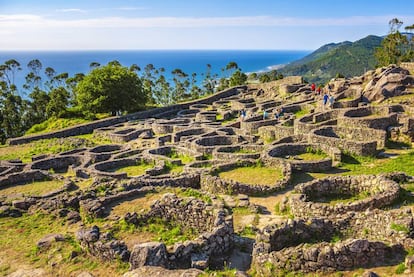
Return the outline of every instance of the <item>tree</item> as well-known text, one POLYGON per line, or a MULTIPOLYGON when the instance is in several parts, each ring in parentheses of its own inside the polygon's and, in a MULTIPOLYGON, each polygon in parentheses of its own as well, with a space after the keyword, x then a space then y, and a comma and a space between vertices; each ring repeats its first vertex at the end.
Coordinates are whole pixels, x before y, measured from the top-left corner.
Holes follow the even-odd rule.
POLYGON ((197 81, 196 77, 197 75, 196 73, 192 73, 191 78, 191 86, 190 84, 191 90, 191 97, 192 99, 196 99, 199 98, 202 92, 202 91, 197 85, 197 81))
POLYGON ((167 82, 165 76, 161 74, 158 78, 155 83, 154 90, 154 94, 156 98, 158 104, 160 104, 164 106, 167 105, 172 104, 173 102, 170 84, 167 82))
POLYGON ((110 112, 114 115, 120 111, 133 112, 144 108, 148 99, 147 94, 143 91, 141 81, 136 72, 124 67, 117 62, 111 62, 106 65, 94 69, 81 80, 76 87, 76 92, 77 102, 81 110, 85 113, 106 113, 110 112))
POLYGON ((411 46, 407 38, 407 36, 400 33, 399 30, 403 23, 403 22, 396 18, 389 21, 389 26, 390 30, 388 35, 385 37, 381 43, 381 47, 376 50, 375 55, 379 66, 387 66, 390 64, 398 64, 403 61, 411 61, 414 57, 413 51, 411 51, 411 46))
POLYGON ((46 108, 46 112, 49 118, 50 117, 60 117, 64 115, 66 111, 69 101, 69 93, 64 87, 60 86, 61 87, 54 88, 50 93, 50 100, 47 105, 46 108))
POLYGON ((234 72, 235 70, 239 69, 238 64, 236 62, 232 61, 230 62, 226 65, 225 70, 226 71, 228 75, 226 76, 231 76, 234 72))
POLYGON ((3 119, 1 123, 1 130, 2 128, 6 138, 13 137, 22 136, 24 128, 24 124, 22 121, 23 102, 20 96, 12 94, 13 93, 8 93, 5 98, 3 102, 2 111, 1 111, 3 119))
POLYGON ((173 91, 173 101, 176 102, 180 101, 189 97, 189 94, 187 94, 188 89, 190 84, 188 79, 188 75, 180 69, 174 69, 172 72, 173 76, 174 76, 173 80, 175 87, 173 91))
POLYGON ((21 70, 20 63, 13 59, 9 59, 11 60, 7 60, 4 64, 0 65, 0 76, 7 86, 7 89, 14 93, 17 92, 17 88, 15 84, 15 78, 16 72, 21 70))
POLYGON ((203 94, 209 94, 214 92, 215 85, 215 81, 211 74, 211 65, 209 64, 207 64, 207 67, 205 75, 203 82, 203 87, 204 89, 203 94))
POLYGON ((242 85, 246 83, 247 79, 247 75, 244 73, 239 69, 237 69, 232 75, 229 80, 229 83, 230 87, 242 85))
POLYGON ((28 127, 41 122, 47 120, 47 116, 46 109, 49 103, 50 99, 49 95, 44 91, 40 89, 36 86, 31 93, 30 92, 29 96, 32 100, 28 105, 27 115, 27 119, 26 119, 29 126, 28 127))

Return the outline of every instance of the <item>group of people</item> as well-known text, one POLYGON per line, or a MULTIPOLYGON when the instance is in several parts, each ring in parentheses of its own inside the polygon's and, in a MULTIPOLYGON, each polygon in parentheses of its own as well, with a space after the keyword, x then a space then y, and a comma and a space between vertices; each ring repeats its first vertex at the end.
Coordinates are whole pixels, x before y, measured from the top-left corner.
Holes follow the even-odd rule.
MULTIPOLYGON (((326 89, 322 89, 321 87, 321 86, 316 87, 316 83, 312 83, 311 86, 311 90, 314 95, 318 96, 322 94, 322 90, 324 91, 324 93, 322 99, 323 103, 323 107, 325 107, 328 105, 332 109, 334 104, 335 100, 335 99, 332 92, 332 88, 330 84, 329 83, 326 89)), ((276 120, 280 119, 279 118, 283 116, 284 112, 283 106, 282 108, 277 108, 274 114, 276 120)), ((240 112, 241 121, 244 121, 247 117, 247 113, 245 109, 242 109, 240 112)), ((263 112, 263 120, 268 119, 269 117, 268 113, 265 109, 263 112)))
MULTIPOLYGON (((274 114, 276 120, 277 119, 278 119, 284 115, 284 111, 283 107, 281 108, 277 108, 274 114)), ((241 109, 243 110, 240 110, 240 117, 241 121, 244 121, 247 117, 247 111, 245 109, 241 109)), ((262 114, 263 116, 263 120, 268 119, 269 117, 269 113, 265 110, 264 109, 262 114)), ((253 113, 252 116, 254 116, 253 113)))
MULTIPOLYGON (((333 108, 335 100, 334 96, 333 96, 331 84, 328 84, 327 88, 325 90, 324 88, 324 93, 322 99, 323 103, 323 107, 326 107, 327 105, 331 108, 333 108)), ((312 93, 316 95, 316 96, 321 95, 321 86, 316 87, 315 83, 312 83, 311 85, 311 89, 312 93)))

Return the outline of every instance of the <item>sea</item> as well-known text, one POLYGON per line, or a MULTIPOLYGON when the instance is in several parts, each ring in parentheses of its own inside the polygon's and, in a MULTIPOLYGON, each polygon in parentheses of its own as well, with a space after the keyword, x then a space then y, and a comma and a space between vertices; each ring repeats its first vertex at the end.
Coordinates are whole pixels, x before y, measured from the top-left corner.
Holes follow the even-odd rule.
POLYGON ((225 76, 222 70, 229 62, 236 62, 240 69, 246 73, 267 71, 279 68, 288 63, 299 59, 310 53, 310 51, 270 50, 101 50, 99 51, 0 51, 0 64, 3 64, 6 60, 14 59, 20 63, 22 70, 16 73, 15 82, 19 89, 23 86, 28 70, 27 66, 28 62, 34 59, 38 59, 42 64, 42 69, 49 67, 53 68, 57 74, 66 73, 73 77, 76 73, 82 73, 86 74, 91 70, 90 65, 93 61, 104 65, 111 61, 118 60, 123 66, 137 65, 143 70, 146 65, 153 64, 156 69, 164 68, 167 80, 172 80, 171 70, 180 69, 191 77, 191 73, 196 73, 198 84, 203 79, 207 69, 207 64, 211 64, 211 72, 219 77, 225 76))

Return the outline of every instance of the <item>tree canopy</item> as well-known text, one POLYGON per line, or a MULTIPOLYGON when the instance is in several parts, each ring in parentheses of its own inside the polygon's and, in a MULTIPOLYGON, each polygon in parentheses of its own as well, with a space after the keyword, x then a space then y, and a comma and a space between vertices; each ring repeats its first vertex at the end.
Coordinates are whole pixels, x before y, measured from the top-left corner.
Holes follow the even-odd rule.
MULTIPOLYGON (((411 35, 411 41, 408 36, 399 32, 400 27, 403 25, 403 22, 396 18, 391 19, 389 22, 389 33, 382 42, 380 47, 376 50, 375 55, 378 62, 378 66, 386 66, 390 64, 398 64, 401 62, 410 61, 414 60, 414 39, 411 35)), ((405 29, 410 32, 412 26, 407 26, 405 29)))
POLYGON ((78 83, 75 89, 76 101, 80 108, 85 113, 105 113, 109 112, 115 115, 117 111, 133 112, 144 108, 149 96, 143 91, 141 81, 136 72, 115 62, 111 62, 104 66, 100 66, 95 68, 78 83))

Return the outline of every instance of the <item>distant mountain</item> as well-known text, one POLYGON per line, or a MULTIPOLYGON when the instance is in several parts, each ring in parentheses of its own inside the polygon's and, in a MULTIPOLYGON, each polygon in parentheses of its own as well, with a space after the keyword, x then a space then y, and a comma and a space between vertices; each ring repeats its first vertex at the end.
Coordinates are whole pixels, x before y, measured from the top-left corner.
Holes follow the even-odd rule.
POLYGON ((290 63, 277 71, 286 76, 295 75, 299 75, 309 82, 323 83, 339 74, 348 77, 361 75, 368 70, 374 69, 376 65, 376 60, 374 54, 376 48, 379 47, 383 39, 382 37, 370 35, 360 40, 353 42, 346 41, 339 43, 331 43, 323 46, 300 60, 290 63))

